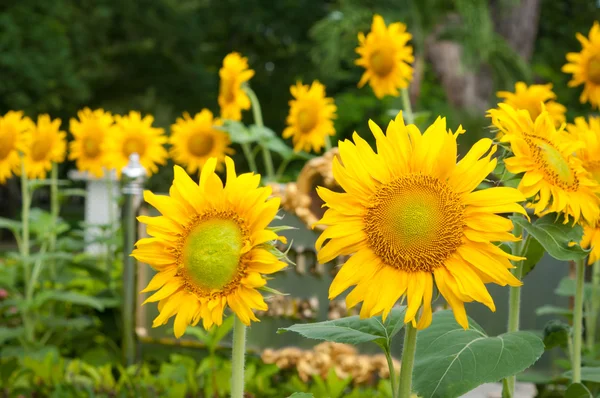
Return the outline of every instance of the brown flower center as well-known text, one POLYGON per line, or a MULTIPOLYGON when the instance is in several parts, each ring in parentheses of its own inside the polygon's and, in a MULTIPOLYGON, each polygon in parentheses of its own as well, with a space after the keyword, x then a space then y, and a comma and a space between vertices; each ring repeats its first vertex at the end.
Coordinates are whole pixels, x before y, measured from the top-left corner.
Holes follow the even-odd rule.
POLYGON ((90 137, 86 137, 83 141, 83 150, 87 158, 94 159, 92 158, 97 158, 100 153, 100 145, 99 141, 95 138, 90 137))
POLYGON ((190 136, 188 140, 188 146, 189 152, 193 155, 197 157, 203 157, 209 154, 212 150, 215 144, 213 136, 203 133, 199 132, 190 136))
POLYGON ((587 70, 588 74, 588 79, 595 84, 600 85, 600 55, 593 55, 595 56, 591 57, 589 61, 587 70))
POLYGON ((16 131, 12 125, 6 125, 4 129, 0 135, 0 160, 4 160, 15 148, 16 140, 17 136, 16 131))
POLYGON ((122 150, 123 153, 128 159, 131 154, 136 153, 141 157, 145 152, 146 146, 142 138, 138 137, 131 137, 126 139, 123 145, 122 150))
POLYGON ((297 117, 297 122, 298 128, 301 133, 305 134, 311 132, 317 124, 318 118, 318 110, 313 107, 305 107, 298 112, 297 117))
POLYGON ((35 138, 33 143, 31 147, 31 158, 35 161, 41 161, 47 158, 47 157, 52 145, 52 143, 49 137, 43 134, 41 134, 35 138))
POLYGON ((384 77, 388 75, 392 70, 394 66, 394 52, 391 50, 387 50, 381 49, 376 51, 371 55, 370 60, 371 67, 377 76, 384 77))

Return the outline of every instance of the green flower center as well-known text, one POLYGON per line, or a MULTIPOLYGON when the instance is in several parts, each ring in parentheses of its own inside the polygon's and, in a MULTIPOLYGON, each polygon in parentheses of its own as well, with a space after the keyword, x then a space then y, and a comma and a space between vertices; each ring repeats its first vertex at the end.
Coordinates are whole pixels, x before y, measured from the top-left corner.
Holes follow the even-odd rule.
POLYGON ((203 133, 199 132, 190 136, 188 140, 188 148, 190 153, 195 156, 199 157, 203 157, 207 155, 211 152, 214 145, 214 138, 210 135, 203 133))
POLYGON ((186 274, 199 289, 206 290, 221 289, 234 279, 238 272, 238 267, 242 253, 243 241, 243 235, 239 226, 235 221, 226 219, 208 219, 195 226, 191 231, 185 241, 182 252, 183 265, 186 274))
POLYGON ((595 84, 596 84, 600 85, 600 55, 596 55, 592 57, 591 57, 589 61, 587 70, 588 74, 588 79, 595 84))
POLYGON ((388 265, 410 272, 423 271, 430 272, 441 265, 462 243, 463 231, 463 208, 458 195, 451 191, 447 185, 434 177, 418 174, 412 174, 398 179, 382 186, 370 200, 372 204, 364 217, 365 229, 370 247, 388 265))
POLYGON ((0 135, 0 160, 7 158, 11 151, 15 149, 16 140, 17 136, 16 131, 12 125, 5 125, 4 130, 0 135))
POLYGON ((140 157, 144 155, 145 150, 146 146, 141 137, 131 137, 126 139, 123 145, 123 154, 128 158, 132 153, 137 153, 140 157))
POLYGON ((561 153, 551 142, 542 137, 534 137, 535 143, 530 137, 524 140, 529 144, 533 151, 533 155, 541 166, 546 179, 552 183, 566 190, 575 191, 578 189, 579 182, 575 173, 569 164, 567 159, 561 153))
POLYGON ((318 116, 317 111, 314 107, 305 107, 299 111, 297 115, 297 124, 299 129, 301 133, 307 133, 313 130, 317 123, 318 116))
POLYGON ((370 63, 371 67, 375 74, 381 77, 387 76, 392 70, 394 66, 394 53, 390 50, 381 49, 374 52, 370 57, 370 63))

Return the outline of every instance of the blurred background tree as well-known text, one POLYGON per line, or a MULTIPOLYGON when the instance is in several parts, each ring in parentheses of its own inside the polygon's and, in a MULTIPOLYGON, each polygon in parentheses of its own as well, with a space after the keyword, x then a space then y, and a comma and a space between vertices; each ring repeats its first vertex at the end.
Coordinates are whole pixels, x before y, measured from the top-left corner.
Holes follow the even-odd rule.
MULTIPOLYGON (((462 141, 465 145, 486 134, 485 110, 496 104, 495 90, 513 90, 514 81, 552 82, 561 102, 568 107, 570 117, 590 111, 578 102, 580 90, 567 88, 568 77, 560 72, 566 53, 580 49, 574 33, 588 31, 594 21, 600 19, 599 6, 592 0, 348 0, 326 1, 304 0, 126 0, 122 1, 102 0, 19 0, 0 4, 0 113, 20 108, 33 117, 46 112, 63 119, 63 129, 68 130, 68 119, 84 106, 101 107, 120 114, 132 109, 154 114, 157 125, 167 128, 183 110, 194 113, 205 107, 217 113, 218 71, 224 56, 231 51, 243 52, 257 75, 250 82, 261 100, 266 124, 276 131, 282 132, 288 108, 289 86, 299 79, 308 82, 319 78, 338 105, 337 138, 348 137, 355 130, 367 137, 367 118, 384 124, 400 106, 398 99, 389 97, 378 101, 369 87, 358 89, 356 85, 363 71, 354 64, 358 31, 369 31, 373 13, 380 13, 388 22, 403 21, 413 35, 416 58, 414 82, 410 89, 416 111, 426 110, 430 121, 438 115, 446 115, 452 129, 462 122, 468 133, 462 141)), ((164 187, 171 177, 169 168, 164 168, 152 183, 164 187)), ((246 121, 251 123, 251 114, 246 112, 246 121)), ((11 198, 16 192, 14 179, 11 198)))

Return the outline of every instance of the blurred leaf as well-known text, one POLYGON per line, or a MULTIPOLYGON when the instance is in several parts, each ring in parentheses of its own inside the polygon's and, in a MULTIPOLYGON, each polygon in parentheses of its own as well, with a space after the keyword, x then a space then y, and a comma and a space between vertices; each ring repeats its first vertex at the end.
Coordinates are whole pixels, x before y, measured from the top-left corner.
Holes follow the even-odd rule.
POLYGON ((0 327, 0 344, 4 344, 5 342, 19 337, 23 335, 25 331, 23 327, 16 327, 10 328, 4 327, 0 327))
POLYGON ((314 398, 313 394, 312 393, 296 392, 291 395, 287 397, 290 398, 314 398))
POLYGON ((71 197, 75 196, 82 197, 86 197, 88 192, 84 189, 76 188, 70 188, 68 189, 63 189, 59 190, 59 195, 63 197, 71 197))
MULTIPOLYGON (((557 295, 564 297, 574 297, 576 290, 576 281, 569 277, 565 277, 560 280, 558 287, 557 287, 554 292, 557 295)), ((593 291, 593 285, 590 283, 584 283, 584 296, 586 300, 591 298, 593 291)))
MULTIPOLYGON (((581 380, 583 381, 596 383, 600 383, 600 367, 589 367, 583 366, 581 369, 581 380)), ((570 379, 572 378, 572 371, 568 371, 562 375, 570 379)))
POLYGON ((532 237, 536 239, 551 256, 559 260, 566 261, 585 258, 589 251, 583 249, 577 244, 573 244, 573 242, 580 242, 583 235, 583 230, 580 225, 572 226, 569 224, 565 224, 553 214, 549 214, 532 223, 528 222, 522 215, 509 217, 514 223, 520 226, 528 232, 532 237))
POLYGON ((536 315, 538 316, 551 315, 558 315, 562 316, 569 317, 573 316, 573 312, 572 310, 568 308, 560 307, 549 305, 545 305, 536 309, 536 315))
POLYGON ((87 295, 71 291, 49 290, 45 290, 35 295, 30 309, 35 309, 40 307, 48 301, 58 301, 78 305, 88 306, 96 309, 100 311, 104 310, 104 306, 101 300, 87 295))
POLYGON ((571 329, 570 325, 558 320, 551 320, 545 325, 544 330, 544 334, 543 341, 545 346, 547 350, 556 347, 567 348, 569 341, 571 333, 571 329))
POLYGON ((593 398, 593 396, 589 390, 583 384, 579 383, 570 384, 566 391, 564 397, 567 398, 593 398))
POLYGON ((4 228, 13 231, 13 233, 20 231, 22 224, 20 221, 13 220, 5 218, 0 217, 0 229, 4 228))

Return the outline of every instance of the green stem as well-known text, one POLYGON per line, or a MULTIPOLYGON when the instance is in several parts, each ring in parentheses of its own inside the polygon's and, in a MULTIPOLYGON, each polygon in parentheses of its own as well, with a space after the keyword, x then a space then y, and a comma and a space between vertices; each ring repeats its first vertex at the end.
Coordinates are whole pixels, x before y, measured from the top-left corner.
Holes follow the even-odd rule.
POLYGON ((413 124, 414 122, 414 118, 408 90, 408 88, 403 88, 402 91, 403 114, 404 119, 407 125, 408 124, 413 124))
MULTIPOLYGON (((106 229, 107 234, 104 238, 108 241, 112 240, 115 230, 114 226, 115 222, 114 205, 114 192, 113 185, 112 170, 107 170, 106 173, 107 200, 108 204, 108 225, 106 229)), ((113 258, 113 248, 110 242, 106 242, 105 248, 106 250, 105 257, 106 261, 105 268, 106 276, 105 274, 107 286, 112 287, 111 271, 113 258)))
POLYGON ((43 267, 44 262, 41 260, 46 252, 47 244, 48 243, 44 242, 41 247, 37 255, 38 256, 34 264, 33 269, 31 273, 31 279, 27 285, 26 292, 26 300, 29 304, 33 299, 33 294, 35 290, 35 284, 36 284, 40 274, 43 267))
POLYGON ((398 394, 397 395, 398 398, 411 398, 412 376, 415 356, 417 336, 417 329, 413 327, 411 322, 405 324, 405 331, 403 351, 402 355, 398 394))
POLYGON ((281 180, 285 171, 285 170, 290 162, 290 159, 284 159, 281 163, 277 170, 276 176, 276 180, 279 181, 281 180))
POLYGON ((573 347, 572 382, 577 383, 581 382, 581 367, 582 345, 583 308, 585 273, 585 259, 578 259, 576 262, 576 287, 574 305, 573 332, 573 347))
POLYGON ((385 355, 387 360, 390 376, 390 380, 392 391, 392 397, 395 397, 394 398, 398 396, 398 387, 396 374, 395 369, 393 364, 393 360, 391 355, 391 351, 388 346, 384 351, 385 351, 385 355))
MULTIPOLYGON (((54 228, 51 233, 49 239, 49 246, 48 248, 50 253, 54 253, 56 248, 56 227, 58 219, 59 213, 58 182, 58 165, 53 162, 51 172, 51 183, 50 187, 51 199, 51 216, 52 224, 54 228)), ((51 282, 54 283, 56 278, 56 265, 54 260, 49 262, 49 268, 51 276, 51 282)))
MULTIPOLYGON (((28 184, 28 180, 25 168, 24 157, 22 154, 21 159, 21 183, 22 205, 22 211, 21 215, 22 221, 22 233, 20 250, 21 258, 23 262, 25 291, 29 291, 29 285, 31 281, 30 256, 30 245, 29 222, 29 213, 31 202, 30 192, 28 184)), ((33 343, 34 339, 34 325, 28 310, 24 310, 22 316, 23 326, 25 330, 25 335, 26 339, 29 343, 33 343)))
MULTIPOLYGON (((509 303, 508 326, 508 332, 514 332, 519 330, 520 316, 521 286, 513 287, 512 285, 509 289, 509 303)), ((503 393, 509 397, 513 397, 516 383, 516 376, 514 375, 506 378, 504 385, 504 387, 508 390, 503 393)), ((514 243, 513 250, 513 255, 520 256, 523 254, 523 250, 525 246, 525 239, 522 238, 520 241, 514 243)), ((517 261, 513 264, 516 266, 512 270, 512 272, 517 279, 521 280, 522 276, 522 261, 517 261)), ((514 224, 513 234, 516 236, 523 235, 523 228, 517 224, 514 224)))
POLYGON ((234 315, 233 339, 232 362, 231 398, 243 398, 244 392, 244 372, 245 350, 246 327, 236 315, 234 315))
POLYGON ((591 353, 595 353, 595 343, 598 317, 598 313, 600 310, 600 259, 593 264, 592 273, 592 286, 593 286, 591 302, 591 307, 587 322, 586 321, 587 329, 586 337, 587 339, 587 345, 588 349, 591 353))
POLYGON ((331 139, 330 141, 330 136, 325 136, 325 147, 326 151, 330 151, 332 148, 331 139))
POLYGON ((242 143, 241 146, 250 169, 253 173, 257 173, 258 171, 254 157, 249 143, 242 143))
MULTIPOLYGON (((246 93, 250 99, 252 105, 252 109, 254 120, 256 125, 260 128, 264 127, 261 108, 260 103, 255 93, 250 87, 246 85, 243 89, 246 93)), ((275 173, 272 159, 271 154, 268 148, 262 142, 260 145, 262 149, 263 159, 267 177, 270 182, 274 179, 275 173)))
MULTIPOLYGON (((136 263, 133 257, 126 255, 123 260, 123 309, 122 313, 123 337, 122 349, 123 357, 123 361, 126 366, 130 366, 134 364, 135 360, 135 302, 136 298, 135 289, 135 269, 136 263)), ((135 195, 131 193, 126 193, 123 219, 124 253, 130 254, 133 250, 136 239, 136 209, 134 203, 135 195)))

